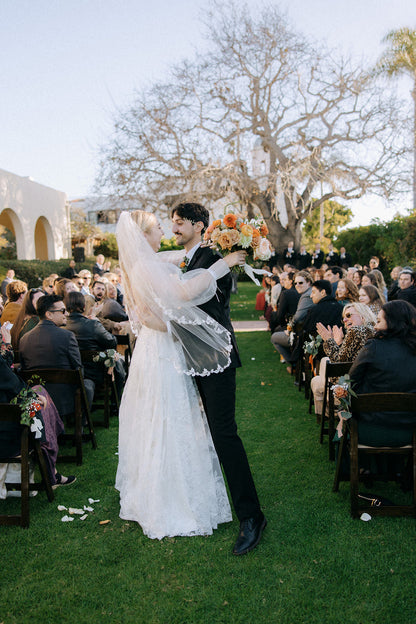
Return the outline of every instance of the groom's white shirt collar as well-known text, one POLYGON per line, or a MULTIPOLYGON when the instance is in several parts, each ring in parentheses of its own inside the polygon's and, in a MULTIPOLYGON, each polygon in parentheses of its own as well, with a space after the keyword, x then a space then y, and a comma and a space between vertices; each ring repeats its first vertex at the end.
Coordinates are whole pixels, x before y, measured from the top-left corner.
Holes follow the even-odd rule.
POLYGON ((189 260, 189 262, 191 261, 194 255, 197 250, 201 245, 201 242, 198 242, 193 248, 188 251, 185 255, 189 260))

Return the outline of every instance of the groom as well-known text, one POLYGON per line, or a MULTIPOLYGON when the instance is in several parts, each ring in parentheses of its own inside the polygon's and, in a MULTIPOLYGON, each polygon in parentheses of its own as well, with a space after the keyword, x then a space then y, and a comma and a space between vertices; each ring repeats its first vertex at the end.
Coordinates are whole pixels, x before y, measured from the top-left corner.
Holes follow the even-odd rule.
MULTIPOLYGON (((196 380, 207 417, 216 451, 225 473, 234 507, 240 523, 240 531, 233 551, 234 555, 242 555, 255 548, 259 542, 267 522, 261 510, 246 454, 241 440, 238 435, 235 414, 236 368, 241 366, 236 342, 230 318, 229 304, 232 281, 230 273, 217 281, 217 292, 213 298, 199 307, 229 331, 232 339, 231 365, 222 372, 202 377, 197 375, 196 380)), ((187 262, 186 271, 202 268, 208 269, 220 256, 207 247, 201 247, 201 238, 209 223, 209 213, 202 205, 194 203, 181 203, 172 210, 172 229, 177 243, 185 247, 187 262)))

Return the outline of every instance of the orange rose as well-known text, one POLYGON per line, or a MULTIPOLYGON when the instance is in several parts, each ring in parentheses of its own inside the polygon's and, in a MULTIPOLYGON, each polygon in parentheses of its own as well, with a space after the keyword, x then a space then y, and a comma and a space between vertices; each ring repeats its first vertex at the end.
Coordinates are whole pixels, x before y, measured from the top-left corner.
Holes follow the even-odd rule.
POLYGON ((334 396, 339 399, 346 398, 348 395, 348 391, 344 388, 341 386, 336 386, 334 389, 334 396))
POLYGON ((262 224, 260 227, 260 232, 262 236, 266 236, 269 232, 268 228, 266 224, 262 224))
POLYGON ((221 224, 221 220, 219 219, 216 220, 215 219, 210 227, 212 227, 212 229, 213 229, 220 226, 221 224))
POLYGON ((253 229, 252 235, 254 239, 255 236, 256 237, 260 238, 261 236, 260 231, 254 228, 253 229))
POLYGON ((226 226, 227 227, 231 228, 235 228, 238 217, 234 214, 232 213, 228 213, 230 214, 225 215, 223 221, 226 226))
POLYGON ((215 228, 212 233, 211 236, 212 243, 216 244, 221 233, 221 231, 219 228, 215 228))
POLYGON ((217 242, 221 249, 231 249, 234 243, 233 242, 231 235, 231 233, 227 231, 223 231, 219 236, 217 242))
POLYGON ((242 224, 240 229, 243 236, 252 236, 253 232, 253 229, 251 225, 247 224, 242 224))

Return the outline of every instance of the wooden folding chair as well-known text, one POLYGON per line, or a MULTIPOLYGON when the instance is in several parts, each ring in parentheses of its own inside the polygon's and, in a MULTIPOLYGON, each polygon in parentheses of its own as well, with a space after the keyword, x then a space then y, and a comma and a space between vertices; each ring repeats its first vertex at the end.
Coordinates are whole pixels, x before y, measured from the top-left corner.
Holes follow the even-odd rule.
MULTIPOLYGON (((340 482, 348 479, 341 471, 341 465, 348 455, 347 450, 349 446, 350 468, 349 472, 350 490, 350 509, 352 517, 358 517, 364 512, 374 515, 383 516, 416 516, 416 393, 370 393, 352 397, 351 405, 353 417, 347 423, 340 445, 334 482, 333 491, 338 491, 340 482), (412 488, 412 503, 407 505, 402 504, 394 505, 383 505, 377 506, 361 503, 359 496, 359 480, 364 478, 360 474, 359 457, 374 455, 400 455, 408 458, 411 464, 412 488), (415 424, 413 430, 412 443, 404 446, 370 446, 361 444, 358 437, 358 424, 356 418, 360 412, 412 412, 415 417, 415 424)), ((382 481, 389 480, 395 475, 382 475, 382 481)), ((377 480, 377 475, 371 475, 372 479, 377 480)))
MULTIPOLYGON (((94 400, 91 406, 91 411, 98 409, 102 409, 104 413, 104 417, 103 421, 98 423, 94 421, 94 425, 102 425, 107 428, 109 427, 109 422, 111 410, 111 401, 113 396, 118 411, 119 406, 119 402, 117 390, 115 382, 105 369, 103 372, 103 384, 98 384, 95 382, 94 400), (100 394, 100 390, 102 395, 103 400, 101 401, 95 396, 100 394)), ((97 350, 80 350, 81 359, 84 364, 94 362, 94 358, 101 352, 97 350)))
POLYGON ((352 362, 327 362, 326 366, 325 383, 321 418, 320 437, 320 442, 322 445, 324 436, 327 434, 329 438, 329 458, 332 462, 335 458, 335 449, 333 441, 336 429, 335 416, 335 408, 333 392, 330 389, 331 385, 335 382, 337 378, 348 373, 352 365, 352 362), (328 417, 327 414, 327 405, 328 407, 328 417))
POLYGON ((21 510, 20 514, 4 514, 0 515, 0 525, 19 525, 23 527, 29 527, 29 497, 30 491, 46 491, 49 502, 53 502, 54 494, 46 467, 46 463, 41 449, 39 440, 32 438, 31 443, 33 450, 29 451, 30 428, 26 425, 20 425, 21 411, 19 406, 13 405, 6 403, 0 403, 0 423, 12 423, 21 429, 20 442, 20 454, 17 456, 0 456, 0 463, 9 464, 20 464, 21 468, 21 476, 20 483, 5 483, 7 490, 17 490, 21 492, 21 510), (30 461, 32 457, 38 464, 41 477, 41 482, 29 483, 30 461))
POLYGON ((124 361, 126 373, 126 379, 129 372, 129 368, 131 360, 132 354, 130 339, 129 334, 124 334, 122 335, 115 335, 117 342, 117 346, 122 348, 118 351, 124 355, 124 361))
POLYGON ((87 399, 83 377, 81 369, 30 369, 32 370, 20 371, 19 374, 25 381, 29 381, 32 376, 36 376, 40 378, 42 384, 66 384, 74 387, 74 432, 61 435, 60 439, 72 441, 75 447, 75 455, 67 455, 59 456, 59 460, 69 462, 75 462, 81 466, 83 458, 82 445, 83 441, 91 441, 93 450, 97 448, 97 444, 87 399), (88 432, 83 433, 83 413, 84 415, 88 432))

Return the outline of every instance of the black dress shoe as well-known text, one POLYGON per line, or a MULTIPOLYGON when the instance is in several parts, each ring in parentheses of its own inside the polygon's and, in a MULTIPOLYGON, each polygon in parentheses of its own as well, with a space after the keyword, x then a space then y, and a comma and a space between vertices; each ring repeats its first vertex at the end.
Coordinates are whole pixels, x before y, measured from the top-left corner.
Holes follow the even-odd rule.
POLYGON ((260 541, 263 531, 268 523, 262 512, 258 518, 251 518, 244 520, 240 523, 240 532, 234 547, 233 552, 234 555, 240 555, 245 554, 254 549, 260 541))

